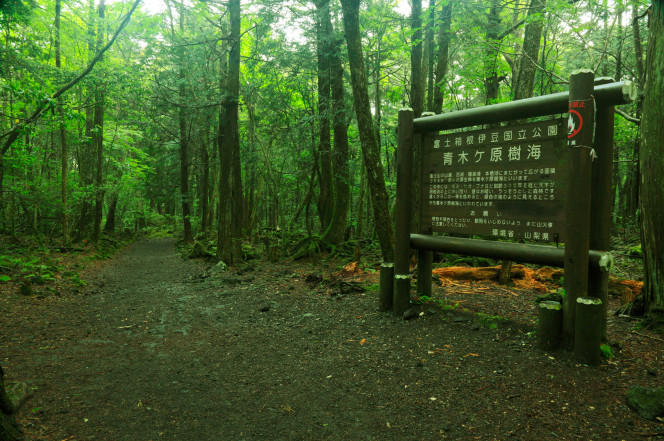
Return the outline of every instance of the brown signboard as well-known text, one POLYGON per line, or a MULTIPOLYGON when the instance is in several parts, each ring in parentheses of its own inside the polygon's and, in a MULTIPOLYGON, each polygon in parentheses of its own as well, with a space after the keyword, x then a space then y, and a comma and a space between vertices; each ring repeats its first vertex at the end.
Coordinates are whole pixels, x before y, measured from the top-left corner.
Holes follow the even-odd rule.
POLYGON ((423 152, 424 168, 424 221, 430 221, 434 232, 461 233, 508 239, 523 239, 541 241, 563 241, 565 212, 563 196, 566 190, 564 183, 567 174, 566 153, 567 127, 562 119, 549 120, 470 131, 459 131, 434 135, 432 144, 423 152))

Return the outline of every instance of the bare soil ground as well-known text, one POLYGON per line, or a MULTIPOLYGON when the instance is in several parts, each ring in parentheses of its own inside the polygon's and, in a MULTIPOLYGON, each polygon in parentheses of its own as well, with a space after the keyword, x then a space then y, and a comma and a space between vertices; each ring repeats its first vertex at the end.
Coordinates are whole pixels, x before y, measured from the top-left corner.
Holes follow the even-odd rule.
POLYGON ((545 353, 535 348, 535 339, 529 331, 535 320, 534 291, 506 288, 483 282, 451 283, 434 289, 434 298, 458 302, 470 312, 448 311, 424 304, 420 318, 407 321, 377 311, 376 274, 362 274, 340 279, 316 265, 301 262, 271 264, 260 260, 233 270, 217 271, 205 262, 181 259, 171 238, 142 240, 82 276, 89 284, 82 293, 42 298, 11 293, 0 297, 2 324, 0 360, 9 381, 26 381, 35 393, 18 416, 29 440, 125 440, 457 440, 644 440, 664 437, 664 425, 642 419, 625 405, 625 392, 631 385, 656 386, 662 384, 664 343, 660 335, 635 328, 636 321, 610 316, 609 331, 617 357, 595 368, 577 364, 568 352, 545 353), (489 319, 475 312, 507 318, 494 330, 489 319), (360 284, 370 289, 361 293, 354 289, 360 284))

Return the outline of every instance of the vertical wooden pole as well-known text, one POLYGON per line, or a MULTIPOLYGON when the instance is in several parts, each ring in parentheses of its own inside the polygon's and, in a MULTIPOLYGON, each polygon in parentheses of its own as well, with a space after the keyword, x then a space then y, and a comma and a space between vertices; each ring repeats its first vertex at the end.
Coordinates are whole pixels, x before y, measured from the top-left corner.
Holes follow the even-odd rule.
POLYGON ((601 338, 600 334, 601 328, 600 324, 601 320, 602 309, 601 300, 597 298, 583 297, 579 297, 576 301, 576 314, 578 318, 575 324, 574 353, 577 360, 594 366, 600 364, 600 346, 601 338))
MULTIPOLYGON (((433 234, 431 221, 429 217, 425 215, 428 205, 429 198, 428 171, 425 162, 425 152, 430 152, 433 148, 433 132, 427 132, 421 135, 420 151, 414 169, 420 184, 416 196, 419 201, 417 215, 418 219, 417 230, 420 234, 425 234, 429 235, 433 234)), ((417 291, 418 295, 430 297, 432 292, 432 274, 433 252, 429 250, 418 249, 418 260, 417 291)), ((433 116, 434 112, 423 112, 422 117, 429 116, 433 116)))
POLYGON ((393 303, 394 281, 394 263, 383 262, 380 267, 379 303, 379 311, 388 311, 392 309, 393 303))
POLYGON ((570 164, 569 169, 567 203, 567 222, 564 265, 566 294, 564 303, 563 326, 563 334, 566 345, 571 349, 574 340, 576 300, 580 297, 588 297, 588 275, 589 257, 591 180, 594 126, 594 102, 592 97, 594 86, 594 73, 590 70, 578 70, 571 75, 570 80, 568 120, 568 152, 570 164))
POLYGON ((394 313, 401 316, 410 306, 409 257, 412 204, 412 176, 413 134, 413 110, 408 108, 399 110, 398 119, 397 181, 396 203, 395 214, 396 221, 395 250, 395 282, 393 302, 394 313))
MULTIPOLYGON (((614 124, 614 107, 598 107, 596 114, 596 126, 595 149, 597 156, 592 165, 592 178, 590 249, 609 252, 610 246, 611 213, 613 197, 611 184, 613 173, 613 146, 614 124)), ((601 308, 600 333, 602 341, 607 341, 606 329, 607 321, 608 289, 609 275, 610 268, 598 268, 593 266, 589 270, 589 296, 598 298, 602 301, 601 308)), ((603 77, 595 80, 595 85, 604 84, 614 82, 613 78, 603 77)))

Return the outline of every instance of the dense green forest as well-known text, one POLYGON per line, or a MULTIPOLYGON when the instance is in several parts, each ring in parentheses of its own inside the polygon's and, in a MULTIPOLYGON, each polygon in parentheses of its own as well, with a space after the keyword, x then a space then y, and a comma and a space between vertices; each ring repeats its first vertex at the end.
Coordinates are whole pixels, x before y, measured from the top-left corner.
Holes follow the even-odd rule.
POLYGON ((616 231, 642 232, 648 299, 664 306, 662 247, 662 132, 662 38, 657 37, 664 16, 662 1, 616 0, 439 0, 403 2, 384 0, 299 1, 231 0, 140 2, 120 1, 2 0, 0 8, 0 231, 3 239, 30 234, 45 243, 67 246, 84 241, 97 242, 103 234, 138 231, 156 227, 181 231, 186 243, 198 239, 229 264, 243 258, 243 242, 262 242, 274 258, 289 252, 302 254, 335 248, 349 241, 364 246, 374 240, 389 261, 393 254, 391 214, 395 197, 396 126, 398 108, 412 106, 417 117, 424 111, 439 113, 567 90, 568 75, 577 68, 591 68, 596 75, 634 82, 642 93, 633 104, 616 108, 613 192, 613 222, 616 231))

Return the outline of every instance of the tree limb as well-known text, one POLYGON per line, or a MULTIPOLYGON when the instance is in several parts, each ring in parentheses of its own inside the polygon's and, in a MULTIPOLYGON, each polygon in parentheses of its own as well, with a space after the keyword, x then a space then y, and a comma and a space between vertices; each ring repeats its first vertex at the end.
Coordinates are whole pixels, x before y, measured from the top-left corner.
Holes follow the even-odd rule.
POLYGON ((92 71, 97 62, 101 59, 103 55, 113 44, 121 32, 128 23, 131 17, 141 0, 136 0, 130 10, 123 20, 111 39, 96 55, 82 72, 73 79, 58 90, 50 97, 38 105, 37 109, 33 112, 31 116, 22 123, 15 126, 8 132, 0 136, 0 138, 8 138, 4 141, 0 155, 1 157, 7 152, 13 143, 19 136, 27 126, 37 121, 45 110, 49 107, 49 104, 55 100, 71 88, 92 71))
POLYGON ((638 125, 640 124, 641 120, 642 119, 634 117, 623 111, 617 108, 614 108, 614 112, 619 115, 621 116, 628 121, 629 121, 638 125))

